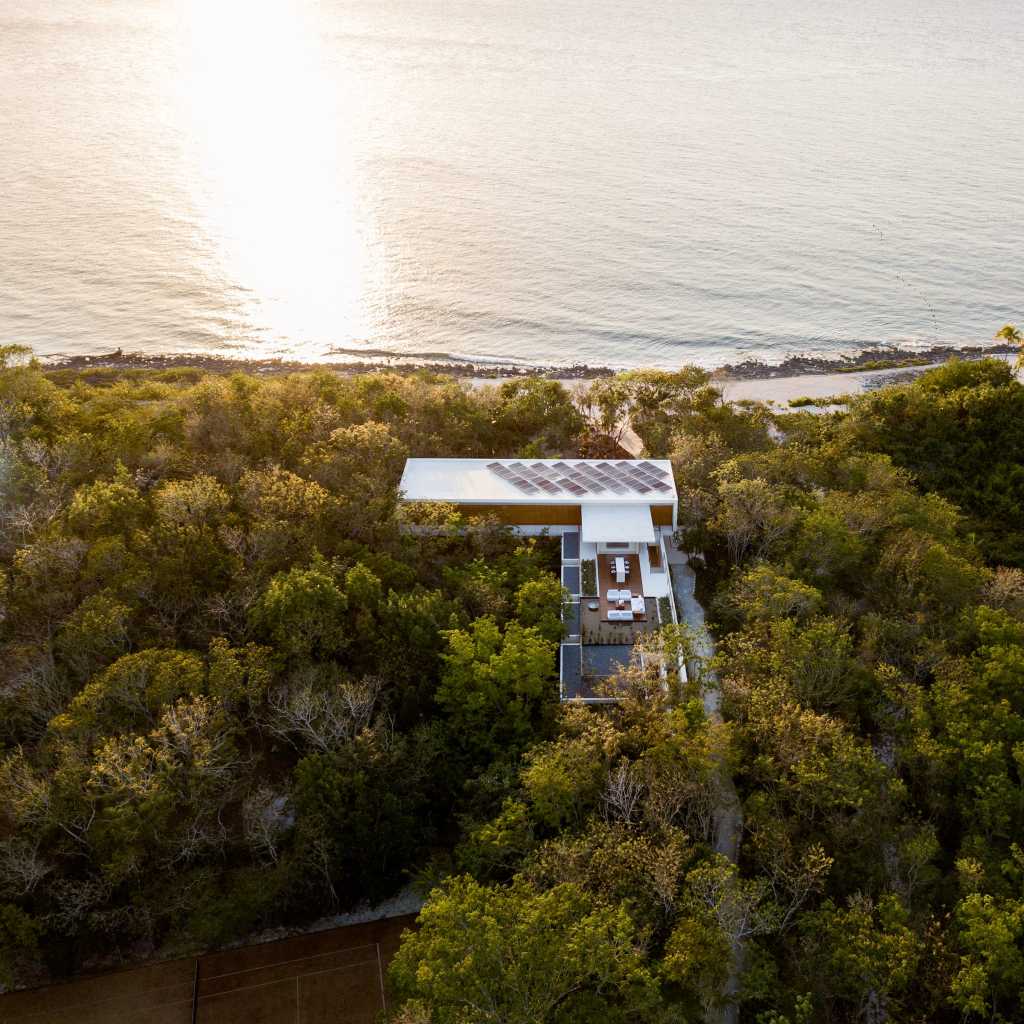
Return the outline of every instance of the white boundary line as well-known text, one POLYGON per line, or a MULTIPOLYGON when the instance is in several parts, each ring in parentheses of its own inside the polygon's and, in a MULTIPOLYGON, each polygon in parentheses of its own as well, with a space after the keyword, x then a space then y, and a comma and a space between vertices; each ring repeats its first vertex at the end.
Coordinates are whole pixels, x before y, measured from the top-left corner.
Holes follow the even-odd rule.
MULTIPOLYGON (((205 1001, 211 1001, 232 996, 238 993, 275 985, 287 984, 292 978, 283 978, 270 981, 243 986, 218 993, 200 996, 200 1006, 205 1001)), ((377 964, 376 960, 372 959, 352 964, 342 965, 317 971, 305 972, 295 976, 296 983, 303 978, 324 975, 353 968, 377 964)))
POLYGON ((381 1002, 383 1011, 387 1011, 387 1004, 386 999, 382 960, 380 947, 380 943, 377 941, 376 946, 377 953, 378 973, 380 985, 381 1002))
MULTIPOLYGON (((341 947, 337 949, 284 960, 274 961, 261 966, 246 968, 215 975, 204 974, 202 979, 206 982, 236 975, 274 968, 335 955, 342 953, 374 948, 374 944, 369 943, 356 946, 341 947)), ((256 947, 242 947, 245 949, 260 948, 256 947)), ((234 952, 228 949, 227 954, 234 952)), ((211 954, 215 956, 222 954, 211 954)))

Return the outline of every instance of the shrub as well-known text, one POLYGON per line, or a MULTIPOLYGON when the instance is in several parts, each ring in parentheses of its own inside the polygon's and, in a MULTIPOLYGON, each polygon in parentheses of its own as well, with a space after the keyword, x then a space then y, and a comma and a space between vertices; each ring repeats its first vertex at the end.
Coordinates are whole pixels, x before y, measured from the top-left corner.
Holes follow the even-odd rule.
POLYGON ((593 597, 597 595, 597 569, 596 562, 592 560, 585 560, 581 562, 581 573, 582 595, 585 597, 593 597))

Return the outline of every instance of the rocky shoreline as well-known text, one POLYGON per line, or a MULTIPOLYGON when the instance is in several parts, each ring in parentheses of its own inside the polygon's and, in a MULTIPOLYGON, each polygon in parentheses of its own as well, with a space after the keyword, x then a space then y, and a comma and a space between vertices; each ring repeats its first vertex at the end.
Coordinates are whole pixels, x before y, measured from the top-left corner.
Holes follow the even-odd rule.
POLYGON ((1010 355, 1019 351, 1014 345, 994 344, 984 346, 933 346, 929 349, 910 351, 896 347, 879 347, 862 350, 858 355, 840 358, 808 355, 789 356, 780 364, 770 365, 753 360, 735 364, 727 364, 712 372, 716 380, 750 380, 780 378, 807 375, 842 373, 932 365, 952 359, 977 359, 989 356, 1010 355))
MULTIPOLYGON (((281 359, 251 359, 200 353, 151 354, 118 350, 109 353, 71 356, 45 362, 46 370, 83 372, 98 369, 165 370, 189 368, 209 372, 270 374, 317 370, 356 375, 383 371, 406 373, 426 371, 459 378, 488 379, 498 380, 533 377, 563 380, 588 380, 611 376, 618 372, 615 368, 577 364, 570 366, 527 366, 491 363, 417 361, 398 357, 370 361, 322 362, 313 363, 281 359)), ((724 365, 711 372, 715 381, 766 380, 798 376, 856 372, 931 365, 953 358, 973 359, 1016 353, 1016 346, 999 344, 975 347, 938 346, 912 352, 894 347, 866 349, 854 356, 838 358, 808 355, 790 356, 780 363, 771 365, 754 360, 724 365)))
POLYGON ((581 365, 552 367, 462 362, 436 362, 411 360, 399 357, 369 361, 347 361, 307 362, 277 358, 261 359, 227 356, 205 353, 151 354, 118 350, 113 352, 91 355, 78 355, 42 361, 46 370, 53 371, 84 371, 100 369, 151 370, 196 369, 208 372, 270 374, 320 370, 352 375, 366 374, 384 371, 400 373, 431 372, 459 378, 476 378, 511 379, 525 377, 539 377, 583 380, 611 376, 618 372, 613 368, 581 365))

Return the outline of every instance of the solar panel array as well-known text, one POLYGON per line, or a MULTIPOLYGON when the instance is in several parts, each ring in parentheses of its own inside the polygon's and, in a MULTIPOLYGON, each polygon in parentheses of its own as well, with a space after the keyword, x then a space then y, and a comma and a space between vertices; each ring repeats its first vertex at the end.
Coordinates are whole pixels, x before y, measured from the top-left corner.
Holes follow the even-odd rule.
POLYGON ((613 494, 619 496, 631 494, 654 497, 672 492, 669 472, 649 461, 613 461, 541 462, 491 462, 487 468, 523 493, 530 495, 561 495, 567 493, 575 497, 587 495, 613 494))

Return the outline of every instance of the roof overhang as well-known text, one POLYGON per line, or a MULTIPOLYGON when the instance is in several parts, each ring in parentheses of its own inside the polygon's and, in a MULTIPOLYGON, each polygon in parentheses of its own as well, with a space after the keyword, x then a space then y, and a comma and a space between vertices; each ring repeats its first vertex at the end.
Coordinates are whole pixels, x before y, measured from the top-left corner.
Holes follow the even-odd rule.
POLYGON ((655 543, 655 533, 649 504, 623 505, 607 505, 586 503, 581 506, 581 540, 586 543, 655 543))
POLYGON ((645 503, 653 505, 676 505, 677 499, 671 463, 665 460, 539 460, 529 463, 513 459, 457 459, 411 458, 406 461, 400 487, 405 501, 439 501, 463 504, 513 505, 580 505, 587 504, 627 506, 645 503))

